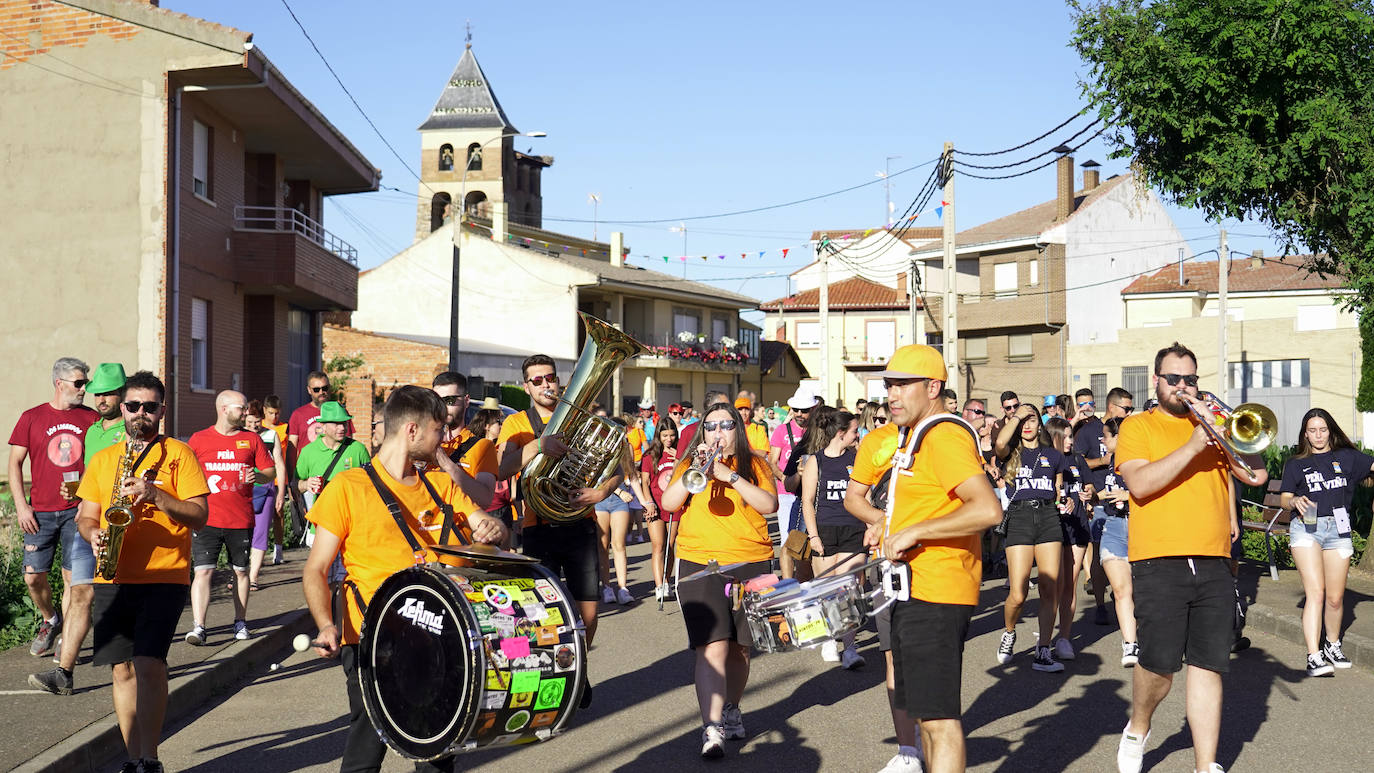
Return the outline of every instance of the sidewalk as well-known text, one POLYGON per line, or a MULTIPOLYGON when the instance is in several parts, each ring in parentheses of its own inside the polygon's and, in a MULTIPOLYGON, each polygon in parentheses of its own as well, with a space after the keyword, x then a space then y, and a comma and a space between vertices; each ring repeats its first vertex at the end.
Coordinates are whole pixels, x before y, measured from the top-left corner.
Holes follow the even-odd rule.
MULTIPOLYGON (((1292 658, 1295 668, 1300 666, 1306 652, 1300 620, 1306 600, 1299 574, 1295 569, 1281 569, 1278 582, 1270 579, 1267 566, 1261 562, 1241 561, 1238 585, 1242 594, 1250 603, 1246 630, 1259 630, 1294 643, 1292 658)), ((1374 673, 1374 580, 1360 573, 1352 572, 1347 580, 1344 605, 1343 651, 1356 667, 1374 673)))
MULTIPOLYGON (((113 711, 109 668, 88 665, 91 653, 89 636, 74 672, 75 694, 63 698, 29 688, 27 675, 54 667, 51 657, 33 658, 25 644, 0 653, 0 714, 11 719, 0 727, 0 770, 71 772, 94 770, 124 750, 113 711)), ((236 683, 244 674, 285 657, 291 650, 291 640, 298 633, 313 632, 300 586, 300 574, 306 555, 305 549, 286 552, 287 563, 277 566, 264 566, 259 577, 260 590, 250 595, 248 623, 253 638, 239 642, 232 637, 232 603, 226 586, 233 574, 228 571, 216 572, 208 614, 209 642, 200 648, 186 644, 182 638, 191 626, 191 610, 186 606, 168 657, 170 684, 165 728, 201 704, 236 683)))

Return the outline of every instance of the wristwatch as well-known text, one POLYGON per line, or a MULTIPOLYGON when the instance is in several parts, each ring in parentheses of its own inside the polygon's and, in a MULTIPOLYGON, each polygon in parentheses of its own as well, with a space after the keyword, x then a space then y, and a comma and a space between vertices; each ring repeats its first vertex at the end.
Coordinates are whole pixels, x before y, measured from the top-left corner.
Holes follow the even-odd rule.
POLYGON ((732 486, 738 482, 740 478, 739 474, 736 472, 732 472, 728 480, 730 485, 732 486))

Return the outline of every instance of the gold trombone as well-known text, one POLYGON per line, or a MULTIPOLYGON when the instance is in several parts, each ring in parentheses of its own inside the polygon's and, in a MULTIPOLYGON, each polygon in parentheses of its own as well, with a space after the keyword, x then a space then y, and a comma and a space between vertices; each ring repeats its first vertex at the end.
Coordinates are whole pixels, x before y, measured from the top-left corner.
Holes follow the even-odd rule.
POLYGON ((1194 417, 1217 444, 1232 463, 1246 470, 1253 481, 1259 477, 1243 457, 1260 453, 1276 440, 1278 431, 1277 417, 1271 409, 1259 403, 1244 403, 1233 409, 1210 392, 1199 392, 1197 401, 1185 401, 1194 417))

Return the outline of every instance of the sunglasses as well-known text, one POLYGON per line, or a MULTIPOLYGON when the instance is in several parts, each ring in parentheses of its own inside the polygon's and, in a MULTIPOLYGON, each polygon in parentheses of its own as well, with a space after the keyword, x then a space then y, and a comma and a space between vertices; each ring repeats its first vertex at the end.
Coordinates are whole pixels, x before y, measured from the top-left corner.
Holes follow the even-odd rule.
POLYGON ((124 409, 131 414, 145 413, 150 415, 155 413, 161 408, 161 401, 131 401, 123 402, 124 409))
POLYGON ((1080 408, 1089 407, 1095 407, 1095 401, 1084 401, 1086 402, 1081 402, 1076 405, 1080 408))
POLYGON ((736 422, 732 419, 725 420, 702 422, 702 429, 706 431, 714 431, 718 429, 726 431, 733 431, 736 427, 736 422))
POLYGON ((1176 386, 1181 382, 1189 387, 1196 387, 1199 382, 1199 377, 1195 374, 1191 375, 1171 374, 1159 374, 1159 377, 1164 379, 1169 386, 1176 386))
POLYGON ((876 425, 882 425, 888 423, 888 418, 886 417, 875 416, 873 419, 873 423, 876 425))
POLYGON ((309 391, 312 393, 319 393, 326 392, 329 388, 328 384, 323 386, 315 387, 309 387, 309 391))
POLYGON ((1020 407, 1020 403, 1016 403, 1008 405, 1004 404, 1003 406, 1004 411, 1009 411, 1007 412, 1013 411, 1020 407))
POLYGON ((527 379, 527 382, 536 387, 547 383, 551 385, 556 385, 560 382, 558 376, 553 374, 535 376, 527 379))
POLYGON ((445 396, 441 396, 441 399, 446 406, 455 406, 466 400, 469 397, 466 395, 449 395, 445 396))
POLYGON ((1129 415, 1133 410, 1133 406, 1118 406, 1118 409, 1122 411, 1125 414, 1129 415))
POLYGON ((671 416, 678 416, 682 415, 682 411, 672 411, 668 414, 671 416))
POLYGON ((70 383, 78 390, 85 388, 90 383, 90 379, 78 379, 74 380, 70 379, 58 379, 70 383))
POLYGON ((982 416, 986 414, 986 411, 982 409, 969 409, 969 412, 974 415, 982 416))

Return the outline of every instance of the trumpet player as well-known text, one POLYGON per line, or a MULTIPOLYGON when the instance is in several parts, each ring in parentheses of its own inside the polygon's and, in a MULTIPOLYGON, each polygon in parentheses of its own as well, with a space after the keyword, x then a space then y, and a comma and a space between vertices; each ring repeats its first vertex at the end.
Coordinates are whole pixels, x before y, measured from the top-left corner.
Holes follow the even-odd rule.
POLYGON ((675 468, 671 482, 661 496, 664 511, 683 510, 677 540, 681 577, 702 571, 712 559, 720 565, 743 564, 729 576, 718 574, 679 583, 679 595, 690 648, 695 651, 695 684, 703 727, 701 755, 706 758, 724 756, 724 741, 746 738, 740 704, 749 674, 752 637, 742 608, 734 608, 726 594, 726 582, 743 582, 771 571, 773 548, 764 514, 777 511, 775 483, 767 460, 752 455, 742 417, 730 403, 720 402, 708 406, 698 432, 675 468), (698 481, 690 489, 687 483, 690 477, 698 481))
POLYGON ((162 771, 157 756, 167 698, 166 656, 182 610, 186 605, 190 580, 191 531, 205 527, 208 515, 208 485, 196 456, 184 442, 159 435, 158 428, 165 410, 163 382, 147 370, 128 377, 122 407, 127 439, 94 455, 77 491, 80 501, 77 527, 94 548, 98 567, 103 559, 115 562, 113 580, 106 580, 97 570, 93 602, 94 665, 112 665, 113 704, 128 755, 125 770, 162 771), (112 504, 128 508, 134 517, 126 528, 118 555, 107 554, 108 523, 103 515, 112 504))
POLYGON ((1114 461, 1130 492, 1129 549, 1140 655, 1133 676, 1131 715, 1118 746, 1118 770, 1131 773, 1140 771, 1154 711, 1167 695, 1187 653, 1186 711, 1197 771, 1222 771, 1216 760, 1223 692, 1222 674, 1227 672, 1233 639, 1234 587, 1228 560, 1238 528, 1231 502, 1230 477, 1235 474, 1257 486, 1268 481, 1263 463, 1255 457, 1231 457, 1211 441, 1203 427, 1191 417, 1190 403, 1198 402, 1197 359, 1193 352, 1178 342, 1156 353, 1153 382, 1158 404, 1153 410, 1127 418, 1122 424, 1114 461), (1259 474, 1252 477, 1246 463, 1259 474))

